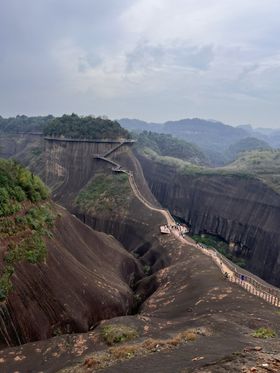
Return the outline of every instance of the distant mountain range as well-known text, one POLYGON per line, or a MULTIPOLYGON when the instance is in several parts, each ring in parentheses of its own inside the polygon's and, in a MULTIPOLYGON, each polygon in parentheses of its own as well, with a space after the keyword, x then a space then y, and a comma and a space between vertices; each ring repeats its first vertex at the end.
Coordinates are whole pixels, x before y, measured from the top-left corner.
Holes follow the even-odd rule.
POLYGON ((277 148, 280 147, 280 130, 266 129, 254 129, 249 125, 242 125, 235 127, 217 121, 207 120, 197 118, 189 119, 184 119, 176 121, 170 121, 163 123, 150 123, 136 119, 131 119, 125 118, 118 121, 123 127, 131 131, 137 132, 148 131, 166 134, 170 134, 176 137, 197 145, 207 156, 213 165, 221 165, 229 162, 233 160, 240 149, 240 151, 262 148, 267 149, 271 147, 277 148))
POLYGON ((237 128, 245 130, 247 133, 254 137, 267 142, 271 147, 276 148, 280 148, 280 129, 264 128, 254 128, 250 125, 241 125, 237 127, 237 128))

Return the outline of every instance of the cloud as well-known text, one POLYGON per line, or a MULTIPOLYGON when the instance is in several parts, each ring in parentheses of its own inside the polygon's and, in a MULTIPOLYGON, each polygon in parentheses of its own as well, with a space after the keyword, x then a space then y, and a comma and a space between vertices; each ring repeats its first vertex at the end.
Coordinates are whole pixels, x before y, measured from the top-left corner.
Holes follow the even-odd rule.
POLYGON ((200 47, 194 46, 190 46, 179 43, 175 43, 175 45, 151 45, 146 42, 138 44, 134 50, 126 55, 127 64, 126 69, 127 73, 140 69, 163 67, 168 69, 177 68, 191 68, 201 70, 207 69, 213 58, 213 50, 211 46, 204 46, 200 47))
POLYGON ((151 120, 165 120, 188 116, 210 117, 234 123, 250 122, 260 125, 279 126, 280 46, 278 35, 280 30, 278 19, 280 4, 278 0, 229 0, 225 1, 215 0, 79 0, 10 0, 0 4, 0 115, 14 115, 18 113, 39 114, 70 112, 104 114, 114 117, 131 116, 151 120))

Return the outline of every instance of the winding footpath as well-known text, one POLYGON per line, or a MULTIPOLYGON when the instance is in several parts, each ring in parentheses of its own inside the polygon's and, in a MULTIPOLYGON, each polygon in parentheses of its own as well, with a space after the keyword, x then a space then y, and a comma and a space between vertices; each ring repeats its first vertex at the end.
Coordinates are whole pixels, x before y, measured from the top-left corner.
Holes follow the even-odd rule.
MULTIPOLYGON (((221 271, 227 280, 240 286, 250 293, 277 307, 280 307, 280 291, 277 289, 271 289, 268 284, 265 286, 261 283, 247 275, 245 276, 241 273, 237 271, 237 266, 233 270, 234 264, 229 265, 224 257, 213 249, 206 248, 198 244, 189 237, 183 237, 178 229, 171 229, 171 233, 180 241, 185 245, 194 247, 205 255, 209 256, 221 271)), ((111 164, 113 172, 121 172, 128 175, 129 182, 134 194, 138 199, 142 203, 150 210, 160 213, 166 220, 168 226, 172 228, 176 223, 174 219, 168 210, 161 208, 156 208, 149 202, 145 198, 141 193, 136 183, 133 173, 130 171, 123 169, 120 164, 106 157, 110 155, 116 150, 120 148, 123 144, 123 143, 117 145, 103 155, 97 155, 93 157, 102 160, 111 164)))

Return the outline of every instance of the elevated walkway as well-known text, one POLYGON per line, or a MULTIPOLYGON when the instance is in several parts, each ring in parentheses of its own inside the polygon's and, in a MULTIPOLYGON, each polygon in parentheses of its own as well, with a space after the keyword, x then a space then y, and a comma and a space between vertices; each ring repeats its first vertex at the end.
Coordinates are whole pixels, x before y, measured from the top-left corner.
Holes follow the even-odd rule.
POLYGON ((57 137, 45 136, 44 139, 49 141, 66 142, 77 142, 96 143, 101 143, 120 144, 120 145, 127 144, 131 144, 135 143, 135 140, 127 139, 80 139, 74 138, 76 139, 71 138, 57 137))
POLYGON ((103 157, 107 157, 117 150, 118 149, 123 145, 127 143, 123 141, 123 142, 120 143, 115 146, 109 150, 105 153, 104 152, 103 157))

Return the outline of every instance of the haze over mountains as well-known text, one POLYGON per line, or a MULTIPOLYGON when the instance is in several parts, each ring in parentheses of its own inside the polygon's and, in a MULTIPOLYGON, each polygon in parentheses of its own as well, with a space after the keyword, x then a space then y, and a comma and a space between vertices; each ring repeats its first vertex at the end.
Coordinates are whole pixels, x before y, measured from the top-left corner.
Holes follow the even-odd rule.
POLYGON ((235 127, 216 121, 196 118, 190 119, 184 119, 176 121, 168 121, 164 123, 151 123, 135 119, 124 118, 117 121, 125 128, 133 132, 149 131, 168 134, 183 140, 196 144, 203 150, 208 157, 212 166, 221 165, 232 161, 235 157, 239 150, 247 150, 261 148, 280 147, 280 130, 266 129, 254 129, 248 125, 235 127), (239 142, 242 140, 241 145, 239 142))

